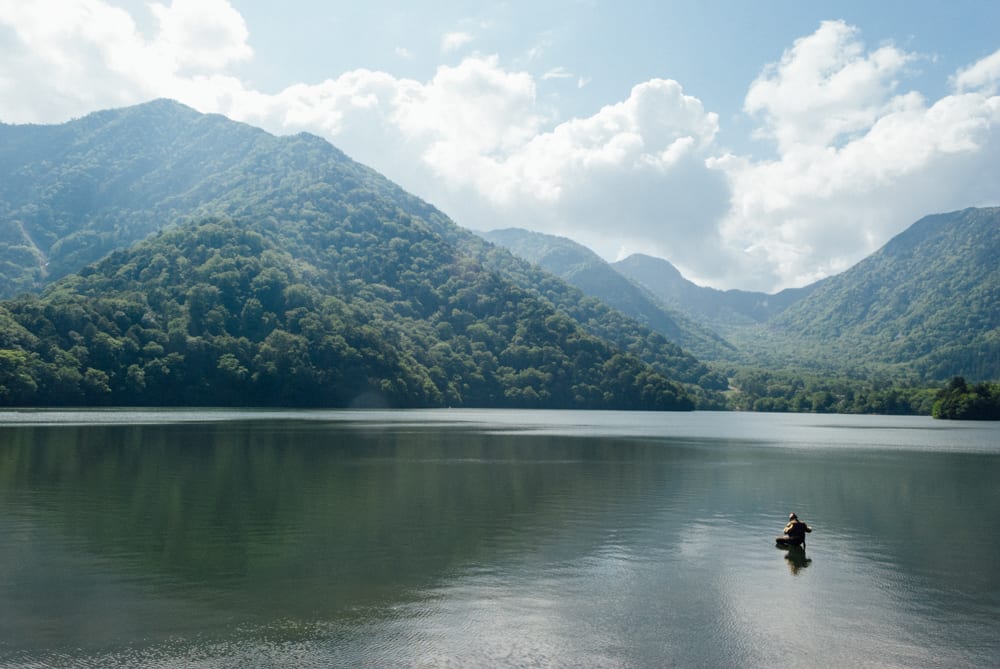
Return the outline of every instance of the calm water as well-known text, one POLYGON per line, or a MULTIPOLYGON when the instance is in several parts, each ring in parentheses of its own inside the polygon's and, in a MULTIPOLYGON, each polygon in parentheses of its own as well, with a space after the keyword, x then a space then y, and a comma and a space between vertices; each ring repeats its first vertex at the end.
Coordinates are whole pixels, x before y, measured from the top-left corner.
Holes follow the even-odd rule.
POLYGON ((682 414, 450 411, 402 412, 0 412, 0 666, 23 667, 761 667, 784 663, 815 667, 996 667, 1000 662, 1000 426, 909 418, 696 413, 682 414), (814 527, 805 552, 789 553, 772 544, 791 509, 814 527))

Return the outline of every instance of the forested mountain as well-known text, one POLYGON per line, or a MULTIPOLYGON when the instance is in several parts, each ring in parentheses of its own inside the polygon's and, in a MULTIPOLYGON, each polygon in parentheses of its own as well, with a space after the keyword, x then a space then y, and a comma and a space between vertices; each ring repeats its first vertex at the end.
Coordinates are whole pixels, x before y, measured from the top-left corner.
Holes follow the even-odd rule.
POLYGON ((663 335, 703 359, 716 359, 725 351, 731 355, 733 346, 717 334, 680 313, 666 308, 649 292, 621 274, 594 252, 586 247, 566 238, 514 228, 484 232, 484 238, 508 249, 516 255, 560 277, 578 288, 584 293, 600 300, 663 335))
POLYGON ((729 380, 671 342, 665 333, 726 364, 737 391, 728 406, 772 410, 911 411, 928 403, 925 381, 961 375, 974 381, 1000 378, 998 209, 970 210, 925 218, 855 268, 807 288, 772 295, 701 288, 684 280, 668 262, 635 255, 613 267, 574 242, 516 231, 531 238, 518 252, 552 271, 545 270, 454 224, 446 216, 313 135, 281 137, 165 100, 96 114, 58 126, 0 126, 0 292, 12 299, 0 304, 0 405, 77 404, 233 404, 655 408, 720 407, 729 380), (724 335, 736 348, 666 308, 666 301, 724 335), (911 392, 895 393, 895 378, 910 384, 911 392))
POLYGON ((540 406, 594 408, 692 408, 691 391, 706 404, 726 380, 658 334, 455 225, 441 213, 312 135, 279 138, 218 116, 205 116, 170 101, 96 114, 59 126, 2 126, 0 173, 18 183, 4 181, 0 218, 5 231, 23 242, 2 267, 9 293, 52 283, 40 297, 28 295, 3 304, 0 314, 0 403, 345 405, 368 396, 395 406, 540 406), (160 234, 132 248, 131 243, 153 231, 160 234), (114 247, 118 249, 95 264, 84 266, 114 247))
MULTIPOLYGON (((610 265, 633 283, 732 342, 734 348, 698 348, 701 358, 734 366, 795 373, 845 374, 856 381, 873 376, 919 384, 960 376, 983 381, 1000 377, 1000 208, 973 209, 924 217, 850 270, 807 286, 772 294, 701 287, 685 279, 669 261, 637 254, 610 265)), ((574 249, 575 243, 539 235, 501 231, 495 238, 567 278, 596 266, 600 259, 574 249)), ((597 294, 601 287, 580 282, 590 294, 597 294)), ((616 296, 607 290, 601 298, 614 304, 616 296)))
MULTIPOLYGON (((177 103, 161 100, 136 107, 95 113, 66 124, 47 126, 0 125, 0 237, 5 243, 0 252, 0 298, 39 288, 102 257, 108 251, 128 245, 182 216, 214 213, 221 200, 236 189, 246 198, 258 190, 261 181, 273 178, 278 138, 218 116, 202 115, 177 103)), ((289 159, 291 151, 279 157, 289 159)))
POLYGON ((632 281, 648 290, 665 304, 677 309, 720 333, 728 333, 732 328, 766 322, 796 302, 806 297, 822 282, 801 288, 787 289, 775 294, 733 289, 725 291, 697 285, 685 278, 669 261, 642 254, 634 254, 613 264, 613 268, 632 281))
POLYGON ((891 240, 882 249, 841 274, 827 280, 807 298, 791 306, 769 323, 768 330, 780 336, 800 340, 799 353, 829 359, 849 359, 855 364, 903 365, 925 378, 943 380, 957 375, 974 379, 1000 379, 1000 208, 985 208, 927 216, 891 240))

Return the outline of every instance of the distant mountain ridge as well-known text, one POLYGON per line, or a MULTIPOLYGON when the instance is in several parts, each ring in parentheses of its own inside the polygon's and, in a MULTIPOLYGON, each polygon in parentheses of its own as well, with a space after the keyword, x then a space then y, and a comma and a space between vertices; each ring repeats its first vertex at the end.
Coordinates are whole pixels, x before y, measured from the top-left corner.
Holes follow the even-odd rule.
MULTIPOLYGON (((836 371, 856 375, 875 368, 920 379, 945 380, 955 375, 984 380, 1000 377, 1000 208, 971 209, 925 217, 888 242, 884 247, 845 272, 804 287, 769 294, 738 290, 723 291, 699 286, 685 279, 669 261, 639 254, 609 265, 585 247, 563 238, 516 230, 493 231, 485 236, 538 263, 624 312, 641 313, 636 304, 673 314, 665 306, 684 314, 673 322, 683 324, 688 317, 733 344, 724 348, 710 348, 687 340, 703 359, 744 365, 836 371), (607 273, 612 267, 646 295, 643 303, 607 273)), ((655 319, 644 320, 655 328, 655 319)))
POLYGON ((822 281, 799 288, 786 289, 774 294, 735 289, 723 290, 700 286, 686 279, 669 261, 642 254, 635 254, 612 264, 612 267, 658 297, 665 304, 678 309, 699 321, 723 332, 733 326, 743 326, 766 322, 790 306, 811 294, 822 281))
POLYGON ((768 321, 792 304, 808 296, 823 281, 801 288, 787 289, 775 294, 738 290, 721 290, 700 286, 688 280, 667 260, 642 254, 634 254, 620 261, 608 263, 590 249, 567 238, 515 228, 509 228, 481 233, 484 238, 508 249, 516 255, 553 273, 579 288, 586 294, 601 300, 659 332, 706 360, 732 359, 737 348, 725 338, 731 334, 768 321))
POLYGON ((734 347, 717 334, 680 313, 666 309, 647 291, 621 274, 591 250, 566 238, 514 228, 484 232, 483 238, 506 248, 515 254, 562 278, 585 293, 600 300, 658 332, 700 357, 710 359, 719 357, 722 351, 731 351, 734 347))

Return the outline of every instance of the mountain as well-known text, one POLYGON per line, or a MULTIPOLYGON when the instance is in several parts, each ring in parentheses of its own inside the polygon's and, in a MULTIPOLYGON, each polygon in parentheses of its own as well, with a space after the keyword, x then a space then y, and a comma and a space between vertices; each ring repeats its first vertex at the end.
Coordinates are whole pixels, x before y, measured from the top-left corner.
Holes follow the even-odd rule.
POLYGON ((247 192, 251 192, 278 140, 250 127, 228 121, 220 116, 206 116, 173 102, 162 100, 137 107, 100 112, 72 122, 53 126, 0 125, 0 236, 6 243, 0 261, 3 278, 0 298, 35 290, 102 257, 107 251, 129 245, 183 215, 213 214, 213 205, 239 182, 249 180, 247 192))
POLYGON ((688 280, 668 261, 642 254, 634 254, 613 264, 613 268, 640 286, 644 287, 665 304, 676 309, 717 332, 726 333, 734 328, 766 322, 796 302, 810 295, 821 282, 800 288, 788 289, 772 294, 734 289, 724 291, 698 285, 688 280))
POLYGON ((767 331, 791 344, 800 358, 812 358, 828 362, 850 360, 853 365, 874 364, 903 366, 928 379, 945 379, 955 376, 983 379, 1000 379, 1000 208, 971 209, 923 217, 872 255, 841 274, 828 279, 807 297, 793 304, 767 324, 767 331))
POLYGON ((522 406, 672 409, 692 408, 691 393, 707 403, 726 380, 663 337, 556 278, 457 226, 441 213, 313 135, 278 137, 219 116, 204 115, 167 100, 99 113, 58 126, 0 126, 0 229, 13 242, 0 270, 9 295, 42 288, 41 296, 26 294, 0 306, 0 403, 247 404, 342 406, 369 398, 395 406, 522 406))
POLYGON ((772 295, 740 290, 721 291, 698 286, 685 279, 668 261, 636 254, 611 266, 667 304, 714 330, 738 347, 738 354, 729 361, 773 369, 805 369, 864 376, 876 369, 891 375, 936 382, 960 375, 975 379, 1000 379, 1000 223, 1000 208, 970 209, 925 217, 888 242, 882 249, 840 274, 801 288, 788 289, 772 295))
POLYGON ((486 237, 555 273, 592 295, 659 331, 668 333, 705 360, 760 368, 841 375, 853 378, 902 378, 921 383, 945 380, 957 375, 986 380, 1000 377, 1000 209, 973 209, 925 217, 892 240, 879 251, 842 274, 803 287, 770 294, 738 290, 722 291, 690 283, 669 261, 637 254, 609 266, 590 250, 566 239, 514 229, 489 232, 486 237), (712 347, 690 334, 699 332, 686 317, 713 331, 726 347, 712 347), (677 308, 681 315, 662 306, 677 308))
POLYGON ((482 233, 484 238, 509 250, 516 255, 549 271, 580 289, 585 294, 598 299, 680 345, 702 359, 717 359, 725 354, 732 355, 734 346, 712 331, 681 314, 663 307, 652 294, 621 274, 590 249, 567 238, 514 228, 482 233))

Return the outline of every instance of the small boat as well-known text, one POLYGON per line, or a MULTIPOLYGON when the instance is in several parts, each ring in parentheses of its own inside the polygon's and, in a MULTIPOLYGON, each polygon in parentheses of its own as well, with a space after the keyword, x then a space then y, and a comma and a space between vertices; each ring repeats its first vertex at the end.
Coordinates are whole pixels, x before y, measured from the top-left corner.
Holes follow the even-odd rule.
POLYGON ((812 533, 812 528, 805 523, 799 520, 797 515, 794 512, 789 515, 789 521, 783 530, 784 534, 776 537, 776 545, 779 547, 804 547, 805 543, 805 533, 812 533))

